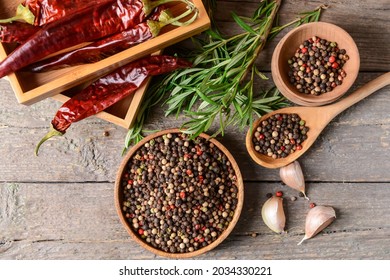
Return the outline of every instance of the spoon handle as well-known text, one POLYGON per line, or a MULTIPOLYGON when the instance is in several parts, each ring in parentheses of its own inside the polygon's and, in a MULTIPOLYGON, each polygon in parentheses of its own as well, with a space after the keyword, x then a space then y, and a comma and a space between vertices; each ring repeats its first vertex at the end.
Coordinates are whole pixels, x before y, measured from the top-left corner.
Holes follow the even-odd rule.
POLYGON ((335 103, 331 105, 325 106, 332 114, 332 118, 334 117, 346 109, 370 95, 376 91, 390 84, 390 71, 373 80, 364 85, 346 97, 335 103))

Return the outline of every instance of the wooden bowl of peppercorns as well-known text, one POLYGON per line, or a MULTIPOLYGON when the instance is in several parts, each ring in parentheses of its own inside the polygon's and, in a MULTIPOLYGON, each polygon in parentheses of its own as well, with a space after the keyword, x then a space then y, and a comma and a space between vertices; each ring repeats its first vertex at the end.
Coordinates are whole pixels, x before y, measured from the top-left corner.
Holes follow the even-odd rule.
POLYGON ((183 133, 178 129, 169 129, 150 135, 130 149, 120 165, 115 184, 115 204, 120 220, 131 237, 144 248, 157 255, 168 258, 191 258, 209 251, 219 245, 232 231, 238 220, 242 209, 244 192, 243 185, 243 180, 238 166, 231 154, 221 143, 205 134, 199 136, 193 139, 188 135, 183 133))
POLYGON ((352 37, 343 29, 333 24, 324 22, 314 22, 305 24, 292 30, 284 36, 275 49, 272 57, 271 68, 274 82, 277 87, 285 97, 294 103, 306 106, 319 106, 331 103, 343 96, 353 84, 358 75, 360 63, 359 51, 352 37))

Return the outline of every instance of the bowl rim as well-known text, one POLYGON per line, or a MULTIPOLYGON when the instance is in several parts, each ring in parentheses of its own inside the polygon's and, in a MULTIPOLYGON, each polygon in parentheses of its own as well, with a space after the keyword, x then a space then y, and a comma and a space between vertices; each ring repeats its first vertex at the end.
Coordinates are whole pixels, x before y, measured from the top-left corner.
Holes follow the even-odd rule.
MULTIPOLYGON (((332 23, 326 22, 312 22, 310 23, 306 23, 289 31, 279 42, 274 49, 271 61, 271 74, 275 84, 282 94, 289 100, 296 104, 307 106, 319 106, 331 103, 342 97, 350 88, 354 83, 358 75, 360 66, 360 55, 356 43, 350 34, 340 27, 332 23), (348 42, 348 53, 354 55, 349 57, 357 67, 352 67, 347 66, 349 69, 347 73, 348 79, 345 80, 342 85, 337 87, 330 92, 316 96, 297 92, 291 89, 292 87, 289 82, 282 78, 280 66, 281 62, 281 52, 284 46, 289 39, 301 32, 317 27, 326 27, 321 30, 330 30, 334 33, 342 34, 343 42, 348 42)), ((324 38, 328 40, 330 38, 324 38)))
POLYGON ((130 149, 122 160, 118 169, 115 182, 114 192, 115 208, 121 222, 124 227, 133 240, 147 250, 157 255, 168 258, 174 258, 178 259, 195 257, 205 253, 215 248, 227 238, 237 224, 243 207, 244 197, 244 184, 242 175, 238 165, 231 153, 217 140, 202 132, 199 136, 208 140, 221 150, 227 157, 234 169, 237 181, 238 194, 237 198, 238 202, 232 219, 228 226, 216 240, 210 244, 198 250, 192 252, 182 253, 169 253, 158 249, 151 246, 136 234, 134 233, 122 212, 122 209, 120 195, 121 185, 120 183, 128 161, 134 154, 134 153, 146 143, 155 138, 170 133, 183 133, 183 131, 177 128, 173 128, 169 129, 165 129, 148 135, 130 149))

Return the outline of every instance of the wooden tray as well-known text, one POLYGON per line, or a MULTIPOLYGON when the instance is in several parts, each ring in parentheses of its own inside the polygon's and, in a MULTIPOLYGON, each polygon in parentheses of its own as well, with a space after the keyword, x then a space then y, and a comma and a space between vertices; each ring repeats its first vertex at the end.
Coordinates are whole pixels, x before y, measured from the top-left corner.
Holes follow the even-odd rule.
MULTIPOLYGON (((116 68, 147 55, 154 53, 178 42, 200 33, 210 27, 210 21, 201 0, 191 0, 199 11, 199 16, 194 22, 187 26, 167 26, 162 29, 159 36, 136 46, 93 64, 77 66, 53 71, 45 73, 35 73, 17 72, 8 76, 14 92, 19 103, 29 105, 51 96, 64 103, 75 90, 80 89, 80 86, 112 71, 116 68)), ((133 96, 126 99, 98 115, 99 117, 127 128, 130 127, 147 86, 144 86, 133 96)), ((0 0, 0 18, 7 18, 13 15, 20 1, 4 0, 0 0)), ((14 48, 9 45, 0 43, 0 60, 4 59, 14 48)), ((185 9, 185 4, 181 2, 175 2, 170 8, 174 15, 182 13, 185 9)))

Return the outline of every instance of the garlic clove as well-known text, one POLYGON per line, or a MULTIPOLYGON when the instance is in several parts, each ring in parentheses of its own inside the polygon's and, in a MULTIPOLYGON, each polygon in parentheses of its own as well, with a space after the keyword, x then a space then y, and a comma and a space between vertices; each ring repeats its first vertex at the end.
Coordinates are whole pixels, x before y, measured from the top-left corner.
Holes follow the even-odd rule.
POLYGON ((286 220, 284 211, 283 206, 283 198, 281 197, 273 196, 267 200, 264 204, 262 208, 261 214, 264 222, 271 230, 277 233, 283 233, 284 231, 285 224, 286 220))
POLYGON ((303 173, 300 165, 298 161, 295 161, 281 168, 280 169, 280 177, 281 179, 286 185, 303 193, 306 199, 310 200, 309 199, 306 195, 305 190, 305 182, 303 173))
POLYGON ((305 228, 305 234, 304 238, 297 244, 299 245, 305 240, 312 238, 328 226, 336 219, 336 215, 335 211, 332 207, 328 206, 315 206, 314 208, 310 209, 310 210, 307 215, 306 219, 305 228))

